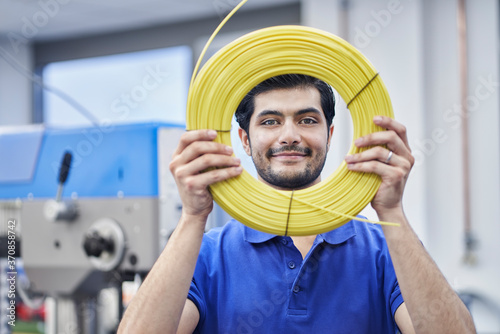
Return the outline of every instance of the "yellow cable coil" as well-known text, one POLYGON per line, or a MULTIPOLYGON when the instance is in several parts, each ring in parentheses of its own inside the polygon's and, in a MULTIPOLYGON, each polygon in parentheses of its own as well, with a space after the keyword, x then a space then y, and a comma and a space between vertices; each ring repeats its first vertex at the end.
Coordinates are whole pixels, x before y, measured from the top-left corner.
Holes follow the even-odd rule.
MULTIPOLYGON (((220 131, 215 141, 231 146, 230 128, 233 115, 243 97, 257 84, 271 77, 290 73, 305 74, 321 79, 334 87, 345 101, 355 98, 349 106, 352 118, 355 138, 383 129, 373 124, 372 118, 376 115, 393 116, 391 102, 382 80, 379 75, 363 90, 366 84, 378 73, 365 57, 351 45, 340 38, 321 30, 300 26, 277 26, 252 32, 230 43, 209 59, 191 84, 188 95, 187 110, 187 129, 214 129, 220 131)), ((309 188, 292 192, 276 190, 258 181, 245 171, 240 176, 209 186, 214 199, 232 217, 252 228, 277 235, 309 235, 322 233, 340 227, 354 217, 372 200, 380 184, 380 178, 376 175, 348 171, 344 161, 331 176, 320 183, 309 188)), ((350 155, 363 150, 351 145, 350 155)))

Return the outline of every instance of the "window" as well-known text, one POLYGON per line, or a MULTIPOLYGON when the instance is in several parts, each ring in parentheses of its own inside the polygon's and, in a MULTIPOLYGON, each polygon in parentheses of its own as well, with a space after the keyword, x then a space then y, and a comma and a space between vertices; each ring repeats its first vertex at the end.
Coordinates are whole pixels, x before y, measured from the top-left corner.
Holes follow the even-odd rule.
POLYGON ((92 124, 89 118, 101 123, 122 123, 160 121, 178 124, 185 124, 185 115, 187 95, 192 67, 192 53, 190 47, 179 46, 162 49, 152 50, 51 63, 44 67, 43 72, 44 84, 53 89, 43 91, 43 119, 45 124, 51 126, 87 126, 92 124), (94 117, 85 117, 75 104, 79 105, 94 117), (59 95, 65 95, 77 103, 71 103, 59 95), (63 93, 54 95, 53 90, 63 93))

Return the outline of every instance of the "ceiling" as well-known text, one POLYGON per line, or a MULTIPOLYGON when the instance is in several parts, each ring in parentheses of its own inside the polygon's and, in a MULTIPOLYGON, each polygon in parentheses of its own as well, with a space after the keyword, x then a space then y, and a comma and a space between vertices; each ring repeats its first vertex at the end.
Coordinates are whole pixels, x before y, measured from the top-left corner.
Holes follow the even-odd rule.
MULTIPOLYGON (((239 0, 0 0, 0 36, 15 38, 25 38, 31 41, 40 41, 53 40, 101 33, 135 29, 193 19, 218 16, 222 18, 231 9, 236 6, 239 0)), ((297 2, 297 0, 250 0, 240 10, 245 10, 268 7, 297 2)))

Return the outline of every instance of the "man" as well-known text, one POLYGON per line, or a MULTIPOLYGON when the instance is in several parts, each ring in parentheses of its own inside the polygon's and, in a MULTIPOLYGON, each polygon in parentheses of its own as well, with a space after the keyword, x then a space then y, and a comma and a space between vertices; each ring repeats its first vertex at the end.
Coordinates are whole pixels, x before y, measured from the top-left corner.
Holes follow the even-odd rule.
MULTIPOLYGON (((242 171, 239 159, 232 156, 232 148, 212 141, 217 135, 211 130, 191 131, 184 134, 170 164, 183 202, 182 217, 167 245, 127 310, 119 329, 123 333, 194 333, 262 333, 275 332, 394 333, 398 327, 402 333, 475 333, 470 314, 446 281, 412 230, 403 212, 402 199, 404 186, 414 161, 409 148, 405 127, 388 117, 375 117, 373 121, 388 131, 370 134, 354 141, 358 147, 374 146, 366 151, 345 158, 351 171, 380 174, 382 183, 372 202, 380 220, 400 223, 401 227, 382 227, 353 221, 333 231, 316 236, 292 237, 273 236, 253 230, 235 221, 230 222, 221 229, 204 233, 207 217, 214 206, 208 185, 239 175, 242 171)), ((246 153, 251 156, 258 172, 259 180, 276 189, 303 189, 318 183, 333 133, 333 96, 330 88, 324 82, 307 76, 291 74, 269 79, 255 87, 242 101, 236 114, 240 124, 239 135, 246 153)))

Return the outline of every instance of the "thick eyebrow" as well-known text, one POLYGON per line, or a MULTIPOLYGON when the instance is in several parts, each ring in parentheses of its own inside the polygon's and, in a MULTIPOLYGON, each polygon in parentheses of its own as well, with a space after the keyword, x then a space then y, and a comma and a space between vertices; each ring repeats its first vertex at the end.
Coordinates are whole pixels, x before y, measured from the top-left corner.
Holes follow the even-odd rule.
POLYGON ((276 110, 263 110, 257 115, 257 119, 258 118, 270 115, 279 116, 283 116, 283 113, 276 110))
POLYGON ((322 112, 317 109, 313 107, 309 107, 309 108, 302 109, 297 112, 296 114, 297 116, 309 113, 312 113, 321 115, 322 112))
MULTIPOLYGON (((320 112, 317 108, 311 107, 307 107, 309 108, 302 109, 296 112, 294 116, 298 116, 309 113, 321 114, 321 110, 320 112)), ((270 115, 279 116, 283 116, 283 113, 279 111, 275 110, 262 110, 257 116, 258 118, 270 115)))

